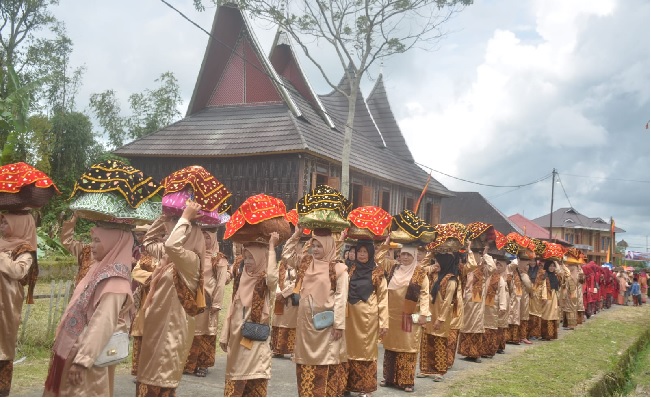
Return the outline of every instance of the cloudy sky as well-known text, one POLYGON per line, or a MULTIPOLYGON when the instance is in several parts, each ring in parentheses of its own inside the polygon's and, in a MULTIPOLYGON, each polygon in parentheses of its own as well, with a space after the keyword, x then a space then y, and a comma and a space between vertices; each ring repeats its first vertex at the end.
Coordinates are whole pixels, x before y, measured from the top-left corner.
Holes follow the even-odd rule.
MULTIPOLYGON (((559 174, 554 191, 554 209, 572 206, 588 217, 614 218, 617 226, 628 231, 618 236, 628 242, 632 250, 648 251, 650 208, 650 131, 644 128, 650 116, 649 0, 475 0, 475 4, 465 9, 446 26, 449 33, 435 51, 416 50, 390 59, 381 69, 394 112, 416 161, 435 170, 433 176, 452 191, 478 191, 508 216, 518 212, 531 219, 550 213, 552 178, 522 188, 492 187, 460 181, 438 172, 481 184, 505 186, 523 185, 547 176, 555 168, 559 174)), ((156 87, 154 80, 164 71, 172 71, 179 81, 186 111, 209 37, 158 0, 65 0, 52 11, 65 25, 75 47, 70 64, 87 67, 77 105, 84 110, 90 94, 113 88, 125 103, 130 94, 156 87)), ((210 30, 215 9, 196 13, 190 0, 169 1, 206 30, 210 30)), ((264 52, 268 52, 276 29, 266 24, 253 21, 264 52)), ((330 92, 323 79, 303 60, 304 67, 317 93, 330 92)), ((363 93, 368 94, 380 69, 379 65, 364 82, 363 93)), ((333 68, 329 77, 337 81, 342 72, 333 68)))

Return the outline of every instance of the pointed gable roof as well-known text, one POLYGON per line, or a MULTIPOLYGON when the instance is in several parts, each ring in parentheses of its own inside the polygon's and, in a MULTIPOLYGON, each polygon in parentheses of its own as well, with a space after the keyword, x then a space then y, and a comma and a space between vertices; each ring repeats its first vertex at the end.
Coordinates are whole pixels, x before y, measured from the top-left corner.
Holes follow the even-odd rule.
POLYGON ((292 112, 297 116, 301 116, 300 112, 283 85, 268 59, 264 56, 246 17, 237 7, 225 5, 217 8, 210 36, 194 90, 186 115, 190 116, 210 106, 222 106, 261 103, 285 102, 292 112))
MULTIPOLYGON (((610 229, 610 223, 606 222, 602 219, 598 217, 594 218, 585 216, 572 207, 567 208, 559 208, 552 213, 552 227, 573 228, 590 230, 609 231, 610 229)), ((550 225, 550 215, 548 214, 532 220, 535 223, 546 228, 550 225)), ((615 227, 615 232, 618 233, 627 232, 619 227, 615 227)))
POLYGON ((279 76, 283 79, 290 83, 293 87, 316 110, 331 128, 335 126, 320 99, 316 94, 305 75, 294 50, 291 40, 287 32, 278 28, 271 50, 269 58, 272 65, 279 76))
POLYGON ((370 112, 382 135, 387 147, 393 152, 405 160, 411 162, 415 161, 409 149, 397 123, 392 112, 386 91, 383 82, 383 76, 380 74, 371 92, 366 101, 370 112))
MULTIPOLYGON (((360 88, 358 88, 356 100, 355 117, 353 125, 354 131, 354 135, 361 135, 365 137, 370 144, 380 148, 387 148, 381 133, 370 112, 360 88)), ((348 98, 338 90, 334 90, 327 94, 319 96, 326 108, 328 114, 332 115, 332 118, 338 130, 344 133, 348 112, 348 98)), ((338 85, 339 90, 348 93, 350 90, 350 83, 345 72, 338 85)))

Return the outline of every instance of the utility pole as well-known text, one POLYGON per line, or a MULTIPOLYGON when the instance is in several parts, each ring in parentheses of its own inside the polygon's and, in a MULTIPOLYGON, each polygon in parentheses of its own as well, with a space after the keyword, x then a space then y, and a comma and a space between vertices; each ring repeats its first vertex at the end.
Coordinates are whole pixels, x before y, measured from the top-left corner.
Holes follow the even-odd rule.
POLYGON ((556 172, 555 168, 553 168, 552 175, 552 181, 551 202, 551 206, 549 220, 549 239, 551 242, 552 236, 552 215, 553 211, 554 195, 554 188, 556 177, 556 172))

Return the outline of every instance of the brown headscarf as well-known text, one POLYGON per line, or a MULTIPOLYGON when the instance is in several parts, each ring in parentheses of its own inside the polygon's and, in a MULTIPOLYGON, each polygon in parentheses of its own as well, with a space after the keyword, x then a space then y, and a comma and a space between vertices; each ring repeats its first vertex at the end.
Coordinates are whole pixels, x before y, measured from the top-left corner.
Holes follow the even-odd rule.
POLYGON ((266 274, 269 249, 265 246, 257 244, 248 244, 244 246, 243 252, 249 252, 253 257, 255 265, 250 269, 244 266, 239 285, 235 298, 239 298, 243 306, 248 308, 251 307, 254 289, 259 280, 267 275, 266 274))
POLYGON ((61 381, 63 366, 77 340, 87 325, 94 311, 104 295, 108 293, 127 294, 126 306, 130 306, 133 301, 130 282, 133 236, 131 232, 121 229, 111 229, 103 227, 93 227, 90 232, 93 238, 97 237, 105 247, 111 247, 103 259, 99 261, 95 259, 86 275, 76 287, 74 292, 58 326, 53 351, 55 357, 51 363, 45 387, 58 393, 61 381))
POLYGON ((11 252, 16 248, 22 244, 28 244, 36 250, 37 248, 37 238, 34 217, 29 214, 16 214, 6 213, 1 215, 6 219, 9 226, 10 236, 5 236, 0 239, 0 251, 7 251, 11 252))

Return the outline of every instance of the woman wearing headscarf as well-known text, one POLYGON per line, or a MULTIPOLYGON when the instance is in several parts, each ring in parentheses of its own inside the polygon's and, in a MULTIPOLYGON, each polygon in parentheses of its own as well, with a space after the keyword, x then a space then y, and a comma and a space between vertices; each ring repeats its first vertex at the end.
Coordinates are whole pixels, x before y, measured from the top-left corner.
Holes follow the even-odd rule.
POLYGON ((507 283, 507 268, 511 267, 513 263, 506 265, 506 261, 499 261, 496 265, 497 270, 500 275, 500 284, 498 293, 499 301, 498 306, 499 308, 497 326, 498 324, 498 331, 497 335, 498 341, 498 348, 496 352, 500 354, 505 354, 506 342, 509 329, 509 293, 507 283))
POLYGON ((462 277, 466 278, 464 283, 463 302, 464 307, 463 322, 460 331, 458 353, 465 356, 465 359, 480 363, 481 349, 483 343, 484 331, 484 314, 487 291, 488 284, 486 282, 491 276, 495 269, 495 263, 492 257, 487 254, 488 250, 488 246, 485 247, 481 256, 477 255, 477 259, 470 248, 469 242, 467 263, 464 267, 462 277))
POLYGON ((520 303, 520 321, 519 330, 520 342, 526 344, 533 344, 528 338, 529 336, 529 325, 530 313, 529 308, 532 289, 532 284, 528 274, 529 265, 523 262, 517 265, 520 276, 522 282, 523 292, 520 303))
POLYGON ((393 266, 388 275, 389 330, 383 339, 383 345, 385 350, 383 368, 383 379, 379 385, 384 386, 394 386, 402 389, 406 392, 413 392, 414 388, 416 365, 420 343, 422 326, 425 325, 427 316, 430 316, 429 305, 429 280, 424 269, 417 261, 417 247, 404 245, 400 254, 400 263, 393 266), (418 314, 418 319, 415 324, 412 320, 412 314, 418 314))
POLYGON ((505 343, 519 345, 521 341, 520 334, 521 313, 522 303, 522 298, 524 294, 524 289, 521 274, 519 270, 519 260, 517 257, 506 267, 506 280, 507 290, 509 295, 508 299, 507 324, 508 329, 505 333, 505 343))
POLYGON ((281 254, 281 258, 279 266, 279 271, 278 286, 276 291, 274 309, 274 316, 272 320, 272 326, 271 347, 274 357, 283 357, 287 354, 292 354, 294 350, 296 338, 296 318, 298 309, 297 302, 291 299, 295 287, 296 279, 296 271, 307 248, 306 241, 308 240, 302 236, 302 228, 296 227, 291 237, 286 241, 281 254))
POLYGON ((544 286, 544 282, 546 278, 546 272, 540 259, 535 259, 535 262, 529 263, 529 268, 527 273, 532 285, 529 302, 529 316, 528 339, 533 340, 542 338, 541 319, 543 308, 543 303, 547 298, 547 292, 544 286))
POLYGON ((617 278, 619 285, 619 290, 618 297, 617 301, 618 305, 624 305, 626 304, 625 299, 625 293, 629 285, 626 274, 622 271, 621 271, 617 273, 617 278))
POLYGON ((578 290, 578 266, 574 265, 567 266, 561 261, 559 264, 560 271, 566 275, 562 278, 561 287, 562 293, 560 306, 562 310, 563 327, 568 330, 574 330, 577 324, 578 290))
POLYGON ((377 340, 386 334, 388 326, 388 314, 387 285, 383 269, 376 264, 374 259, 375 253, 373 241, 359 241, 355 247, 356 259, 349 269, 348 307, 345 332, 348 358, 348 374, 346 391, 359 393, 359 396, 366 396, 377 389, 377 365, 378 351, 377 340))
POLYGON ((52 351, 52 355, 45 387, 44 396, 110 396, 113 389, 109 367, 93 366, 101 351, 119 326, 120 320, 127 316, 133 302, 130 279, 133 241, 132 233, 115 224, 101 224, 91 229, 91 246, 93 261, 87 273, 77 286, 58 326, 52 351))
POLYGON ((204 260, 202 266, 205 296, 207 301, 207 307, 205 311, 195 316, 195 329, 193 342, 186 362, 184 372, 188 374, 193 374, 198 377, 206 377, 207 369, 214 366, 216 349, 218 321, 224 294, 224 287, 226 283, 228 264, 227 257, 220 252, 215 228, 204 228, 202 232, 206 247, 204 260))
POLYGON ((145 303, 145 315, 143 337, 137 376, 136 396, 174 396, 182 376, 183 368, 193 340, 195 324, 194 316, 202 312, 206 306, 203 291, 202 264, 205 258, 205 241, 200 228, 190 222, 197 217, 200 205, 193 201, 189 201, 181 217, 173 228, 163 246, 164 254, 160 253, 160 244, 156 242, 160 237, 161 233, 152 227, 145 236, 145 248, 150 254, 162 258, 151 276, 150 290, 145 303))
POLYGON ((313 253, 303 256, 297 272, 297 279, 295 291, 300 295, 297 318, 294 358, 296 365, 298 396, 341 396, 346 386, 346 374, 345 363, 347 359, 344 331, 346 324, 345 315, 348 291, 348 277, 346 264, 337 261, 337 243, 334 235, 325 231, 315 230, 309 244, 313 253), (313 315, 323 311, 334 311, 334 323, 317 331, 313 322, 313 315))
POLYGON ((348 267, 353 266, 356 260, 356 249, 355 247, 351 247, 350 249, 345 251, 344 254, 343 259, 344 257, 344 262, 348 267))
POLYGON ((461 253, 460 251, 459 255, 457 283, 457 287, 455 296, 453 300, 453 310, 452 319, 450 323, 450 329, 448 333, 447 348, 447 364, 449 369, 453 366, 456 356, 459 338, 459 331, 461 327, 463 319, 463 314, 464 308, 463 301, 464 281, 466 280, 458 276, 463 273, 462 271, 464 266, 467 261, 467 253, 461 253))
MULTIPOLYGON (((559 305, 558 294, 561 282, 556 272, 557 266, 555 262, 551 260, 546 260, 544 264, 545 280, 544 284, 546 294, 543 297, 543 302, 541 316, 541 327, 542 339, 547 341, 558 338, 558 326, 559 316, 558 311, 559 305)), ((559 269, 559 275, 561 272, 559 269)))
POLYGON ((458 283, 458 273, 459 253, 435 253, 434 275, 430 281, 432 285, 430 292, 431 301, 429 305, 429 309, 432 315, 431 321, 425 325, 421 342, 420 353, 421 357, 420 364, 420 373, 419 377, 432 376, 435 382, 443 381, 443 377, 447 372, 448 368, 447 347, 447 341, 451 322, 455 311, 454 307, 458 283))
POLYGON ((131 274, 136 286, 134 293, 134 304, 136 312, 131 325, 130 334, 132 338, 132 363, 131 374, 136 377, 137 373, 144 330, 145 306, 150 288, 152 274, 155 269, 164 255, 164 242, 169 235, 174 226, 174 222, 166 216, 162 216, 155 220, 152 224, 145 232, 145 236, 143 236, 142 249, 140 256, 131 274))
POLYGON ((10 392, 13 372, 13 365, 23 304, 25 298, 24 285, 28 285, 28 292, 27 303, 33 304, 33 291, 38 273, 38 267, 36 259, 37 241, 34 219, 29 213, 17 214, 5 213, 0 216, 0 232, 2 236, 0 240, 0 320, 0 373, 0 396, 8 396, 10 392))
POLYGON ((496 354, 499 349, 500 338, 499 337, 499 320, 500 314, 504 315, 507 309, 506 281, 501 277, 507 265, 502 261, 495 261, 495 269, 488 279, 486 279, 486 293, 484 307, 484 334, 482 340, 482 349, 481 356, 484 358, 491 358, 496 354))
POLYGON ((268 381, 271 376, 271 360, 272 354, 269 343, 269 334, 265 341, 255 341, 242 336, 242 329, 245 322, 270 325, 271 311, 278 280, 278 266, 276 260, 275 247, 278 242, 279 236, 277 232, 272 232, 269 242, 268 247, 255 243, 245 244, 243 250, 243 270, 234 281, 234 293, 232 302, 224 322, 220 339, 220 348, 227 353, 225 379, 224 396, 266 396, 268 381))

